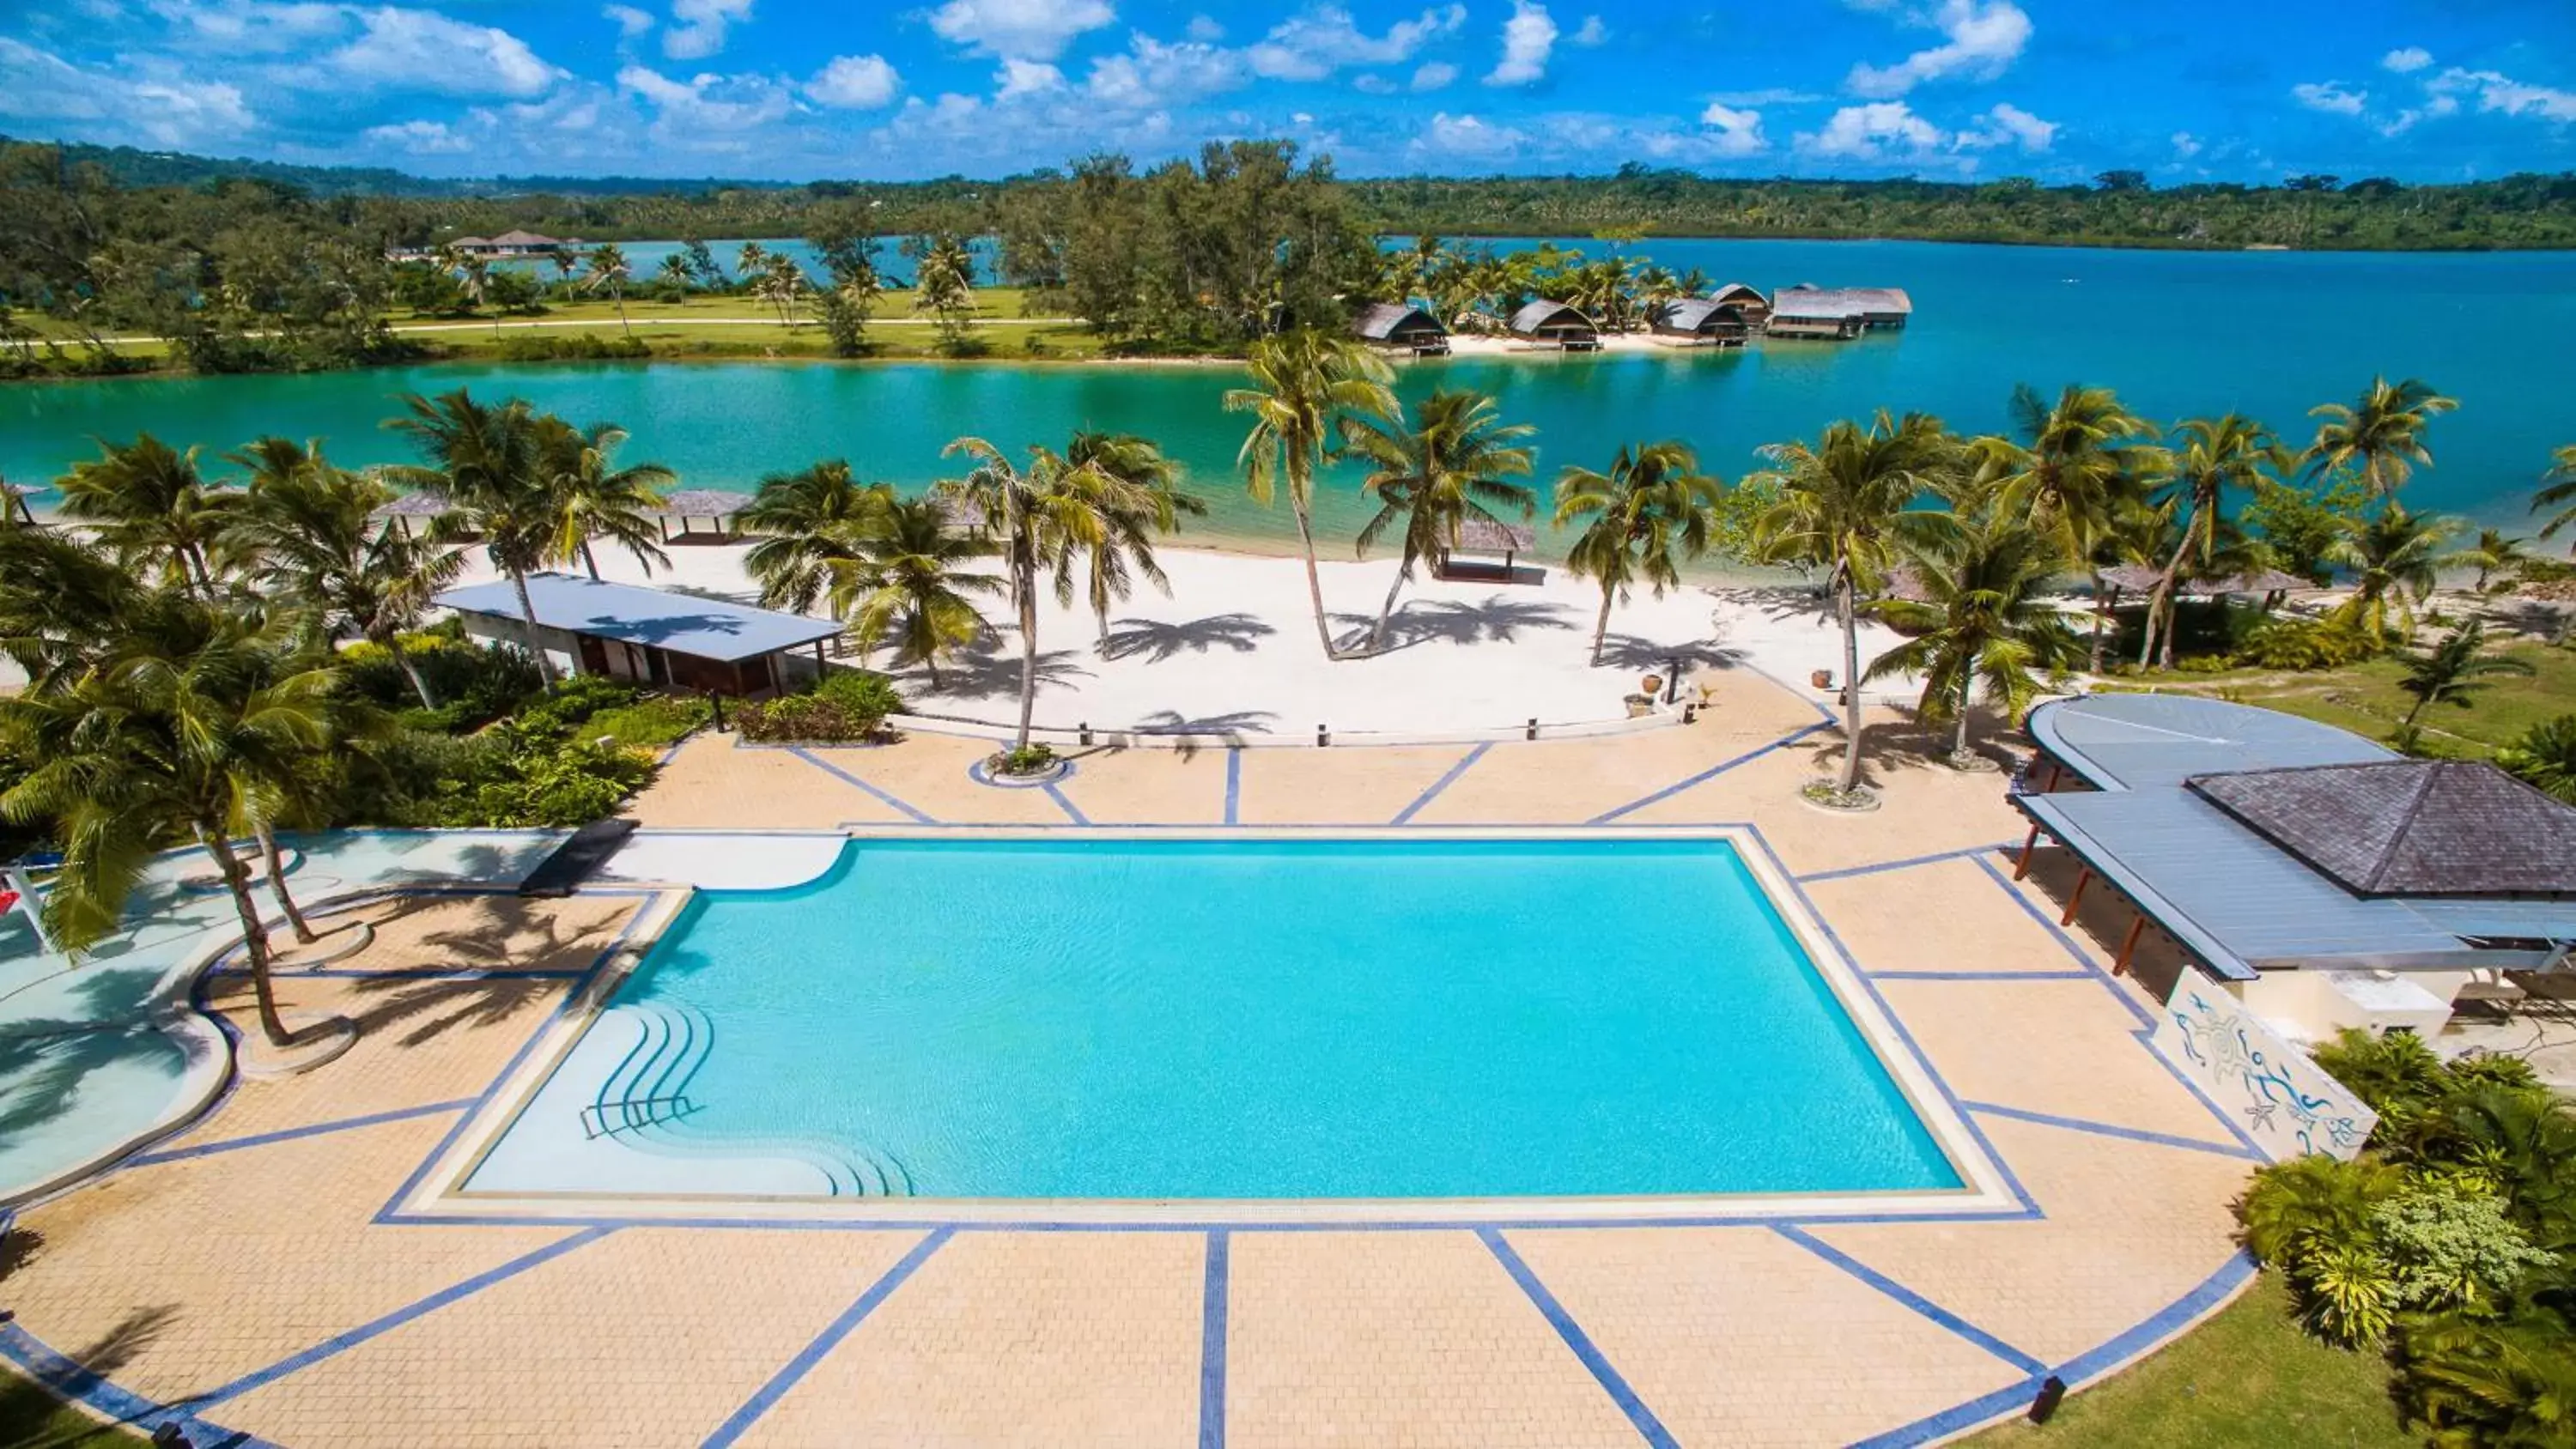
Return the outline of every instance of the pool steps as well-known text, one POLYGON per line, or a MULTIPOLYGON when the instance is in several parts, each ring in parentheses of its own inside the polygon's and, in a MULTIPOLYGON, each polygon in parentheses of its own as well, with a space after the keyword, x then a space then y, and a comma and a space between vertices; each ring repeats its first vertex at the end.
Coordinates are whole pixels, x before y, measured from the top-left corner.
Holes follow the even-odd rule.
POLYGON ((901 1163, 874 1149, 846 1150, 805 1141, 727 1139, 721 1148, 678 1129, 698 1108, 686 1090, 713 1048, 714 1024, 698 1009, 676 1002, 638 1001, 613 1006, 602 1017, 629 1019, 639 1028, 638 1038, 581 1112, 585 1137, 609 1136, 644 1150, 679 1156, 750 1155, 786 1157, 811 1167, 825 1180, 827 1195, 839 1197, 911 1196, 913 1188, 901 1163))

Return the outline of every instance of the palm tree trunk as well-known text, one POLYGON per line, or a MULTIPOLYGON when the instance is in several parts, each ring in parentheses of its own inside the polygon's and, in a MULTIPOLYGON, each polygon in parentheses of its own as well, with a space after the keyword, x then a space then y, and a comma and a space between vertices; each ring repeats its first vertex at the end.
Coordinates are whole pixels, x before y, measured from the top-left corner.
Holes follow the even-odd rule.
POLYGON ((298 943, 310 944, 319 939, 289 892, 281 851, 272 828, 263 823, 255 831, 262 853, 267 882, 277 899, 298 943))
POLYGON ((257 1014, 264 1036, 271 1046, 283 1047, 292 1045, 296 1037, 279 1015, 271 973, 271 960, 267 936, 250 893, 248 872, 234 853, 228 838, 199 826, 197 833, 201 844, 215 860, 234 904, 244 935, 244 945, 255 995, 257 1014))
POLYGON ((1292 486, 1292 509, 1299 529, 1312 610, 1318 633, 1319 643, 1327 660, 1338 660, 1341 656, 1334 644, 1321 594, 1319 569, 1307 503, 1303 491, 1292 486))
POLYGON ((2107 644, 2106 629, 2107 617, 2112 604, 2104 596, 2106 582, 2100 570, 2096 568, 2091 572, 2092 626, 2089 649, 2088 672, 2097 675, 2102 672, 2107 644))
POLYGON ((1019 581, 1018 596, 1019 624, 1023 639, 1020 708, 1015 750, 1026 751, 1031 743, 1037 656, 1036 633, 1035 578, 1032 572, 1019 581))
POLYGON ((401 644, 398 635, 389 634, 384 641, 388 650, 414 689, 424 708, 434 710, 439 706, 418 666, 401 644))
POLYGON ((525 641, 538 666, 545 689, 551 692, 559 683, 558 675, 550 658, 540 643, 532 602, 524 572, 513 567, 509 572, 520 608, 525 641))
POLYGON ((1599 667, 1607 628, 1612 614, 1614 595, 1612 588, 1605 583, 1602 594, 1602 602, 1591 647, 1590 663, 1592 667, 1599 667))
POLYGON ((621 327, 626 337, 631 339, 632 333, 628 315, 623 303, 622 286, 613 290, 613 297, 621 322, 621 327))
POLYGON ((1392 612, 1409 569, 1409 560, 1400 560, 1396 575, 1382 603, 1381 612, 1372 631, 1370 646, 1370 653, 1382 652, 1385 646, 1385 638, 1392 612))
POLYGON ((591 581, 599 581, 601 577, 590 542, 586 536, 582 541, 578 551, 591 581))
MULTIPOLYGON (((2139 660, 2140 669, 2146 668, 2154 654, 2159 634, 2159 623, 2168 606, 2184 557, 2189 551, 2198 517, 2198 508, 2196 504, 2185 524, 2180 541, 2161 574, 2155 591, 2151 598, 2139 660)), ((2170 657, 2171 642, 2169 635, 2165 641, 2167 656, 2170 657)))
POLYGON ((1844 642, 1845 668, 1843 682, 1846 745, 1839 789, 1847 795, 1857 788, 1861 759, 1862 725, 1858 686, 1860 669, 1854 585, 1847 565, 1836 583, 1837 612, 1844 642))
POLYGON ((1957 707, 1958 716, 1953 754, 1954 759, 1965 760, 1970 753, 1970 709, 1974 680, 1972 667, 1974 660, 1963 661, 1960 694, 1957 707))

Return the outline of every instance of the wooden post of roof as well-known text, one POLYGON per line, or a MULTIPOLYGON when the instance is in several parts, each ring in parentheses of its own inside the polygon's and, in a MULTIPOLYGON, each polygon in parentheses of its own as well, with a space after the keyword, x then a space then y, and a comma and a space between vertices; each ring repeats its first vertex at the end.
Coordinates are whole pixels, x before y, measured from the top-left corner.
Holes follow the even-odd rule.
POLYGON ((2127 974, 2134 952, 2147 921, 2147 916, 2140 911, 2135 917, 2112 967, 2112 975, 2116 977, 2127 974))
POLYGON ((2073 890, 2059 924, 2064 927, 2072 925, 2077 915, 2084 892, 2093 877, 2092 871, 2089 866, 2083 869, 2073 890))

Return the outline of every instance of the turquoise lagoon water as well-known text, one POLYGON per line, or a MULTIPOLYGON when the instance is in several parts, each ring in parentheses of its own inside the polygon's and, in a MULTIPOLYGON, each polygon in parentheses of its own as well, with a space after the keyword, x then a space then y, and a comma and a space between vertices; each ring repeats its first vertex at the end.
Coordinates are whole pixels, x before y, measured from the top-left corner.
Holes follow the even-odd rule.
POLYGON ((943 1197, 1248 1198, 1673 1194, 1950 1188, 1960 1180, 1728 844, 1714 841, 1089 841, 856 841, 822 881, 782 893, 702 893, 615 999, 692 1010, 712 1025, 712 1049, 684 1089, 695 1107, 677 1136, 720 1153, 726 1143, 801 1141, 900 1165, 918 1195, 943 1197))
MULTIPOLYGON (((1880 407, 1929 409, 1965 430, 2002 428, 2015 382, 2110 384, 2151 417, 2242 409, 2304 442, 2310 407, 2357 396, 2375 373, 2422 376, 2463 402, 2430 433, 2438 467, 2418 475, 2408 494, 2418 507, 2515 522, 2552 448, 2576 440, 2567 394, 2566 340, 2576 333, 2576 254, 2195 253, 1883 243, 1655 241, 1636 248, 1663 263, 1774 288, 1798 281, 1905 285, 1918 302, 1912 329, 1845 344, 1772 341, 1738 353, 1445 361, 1406 369, 1403 392, 1459 385, 1496 392, 1507 417, 1536 425, 1541 478, 1570 462, 1603 467, 1619 443, 1679 436, 1728 478, 1756 466, 1756 447, 1880 407)), ((0 387, 0 475, 19 482, 53 478, 102 436, 124 438, 144 429, 220 452, 263 432, 324 437, 349 464, 402 460, 402 445, 379 426, 404 390, 516 393, 581 420, 614 419, 634 432, 629 457, 667 462, 695 487, 749 488, 765 473, 845 456, 864 474, 919 486, 943 474, 942 445, 969 432, 1014 448, 1088 427, 1146 433, 1183 461, 1216 509, 1198 529, 1220 538, 1263 543, 1293 536, 1288 516, 1252 507, 1233 478, 1243 421, 1219 406, 1238 374, 1226 367, 775 363, 450 365, 302 376, 137 379, 0 387)), ((1366 513, 1352 473, 1327 480, 1318 532, 1348 539, 1366 513)))

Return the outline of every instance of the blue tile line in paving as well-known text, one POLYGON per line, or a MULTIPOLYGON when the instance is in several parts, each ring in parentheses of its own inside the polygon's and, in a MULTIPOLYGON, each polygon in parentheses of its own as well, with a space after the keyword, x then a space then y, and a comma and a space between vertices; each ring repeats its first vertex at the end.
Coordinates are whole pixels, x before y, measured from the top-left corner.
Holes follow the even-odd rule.
POLYGON ((1489 1227, 1476 1234, 1582 1364, 1600 1384, 1648 1444, 1658 1449, 1679 1449, 1679 1444, 1554 1295, 1548 1290, 1498 1230, 1489 1227))
POLYGON ((141 1166, 185 1160, 428 1116, 467 1109, 475 1105, 475 1099, 466 1098, 314 1123, 264 1133, 139 1154, 126 1160, 125 1166, 141 1166))
POLYGON ((1222 823, 1228 826, 1240 824, 1239 814, 1244 748, 1239 745, 1227 748, 1224 788, 1224 805, 1222 823))
POLYGON ((1394 816, 1390 824, 1396 826, 1407 825, 1421 811, 1435 800, 1488 753, 1492 747, 1492 742, 1484 742, 1476 745, 1394 816))
POLYGON ((939 824, 936 819, 890 793, 816 755, 805 747, 788 747, 787 752, 855 787, 920 824, 939 824))
POLYGON ((2216 1143, 2144 1129, 1979 1101, 1968 1101, 1964 1105, 1976 1112, 2091 1134, 2205 1152, 2232 1158, 2262 1160, 2240 1144, 2216 1143))
POLYGON ((1230 1270, 1230 1230, 1219 1228, 1207 1233, 1202 1316, 1202 1354, 1199 1411, 1198 1449, 1224 1449, 1230 1270))
POLYGON ((1829 727, 1822 723, 1804 727, 1778 739, 1690 776, 1641 798, 1591 818, 1586 824, 1598 826, 1611 823, 1624 816, 1682 793, 1732 770, 1829 727))
POLYGON ((770 1379, 702 1441, 701 1449, 726 1449, 735 1442, 953 1236, 953 1229, 944 1228, 928 1233, 770 1379))
POLYGON ((1958 1337, 2034 1376, 2046 1373, 2046 1363, 1978 1327, 1890 1277, 1798 1227, 1783 1225, 1774 1231, 1837 1268, 1958 1337))
POLYGON ((1897 871, 1956 859, 1980 857, 1997 853, 2009 847, 2001 845, 1988 844, 1856 866, 1820 871, 1797 877, 1803 883, 1813 883, 1897 871))

